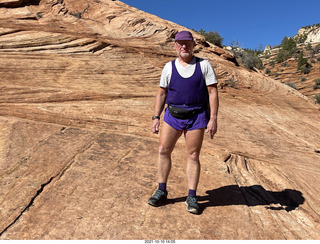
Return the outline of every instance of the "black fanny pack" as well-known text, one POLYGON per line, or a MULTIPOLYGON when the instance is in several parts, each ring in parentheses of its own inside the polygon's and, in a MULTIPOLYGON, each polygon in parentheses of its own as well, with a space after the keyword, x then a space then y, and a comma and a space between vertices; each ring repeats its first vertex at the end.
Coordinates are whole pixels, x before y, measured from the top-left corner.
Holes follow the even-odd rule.
POLYGON ((198 109, 188 110, 181 108, 175 107, 171 105, 168 105, 168 110, 170 114, 174 117, 178 119, 188 119, 192 117, 194 115, 198 113, 204 109, 198 109))

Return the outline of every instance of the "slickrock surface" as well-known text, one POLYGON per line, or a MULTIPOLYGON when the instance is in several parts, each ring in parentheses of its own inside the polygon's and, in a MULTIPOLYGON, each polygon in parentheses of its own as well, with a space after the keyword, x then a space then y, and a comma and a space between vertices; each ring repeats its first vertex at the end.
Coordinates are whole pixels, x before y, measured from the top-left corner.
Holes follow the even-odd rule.
POLYGON ((160 208, 152 208, 146 202, 156 188, 157 154, 158 135, 153 135, 150 131, 154 102, 163 65, 174 58, 171 39, 176 32, 185 28, 128 6, 119 1, 97 0, 48 0, 28 1, 0 0, 0 225, 0 239, 232 239, 320 239, 319 167, 320 155, 320 109, 293 89, 258 73, 236 66, 230 53, 206 43, 202 37, 195 34, 197 41, 197 56, 209 59, 218 74, 220 99, 219 130, 213 141, 205 137, 201 158, 202 166, 198 195, 202 210, 200 215, 191 215, 185 210, 186 184, 184 139, 180 138, 173 154, 173 166, 168 184, 169 196, 168 204, 160 208))

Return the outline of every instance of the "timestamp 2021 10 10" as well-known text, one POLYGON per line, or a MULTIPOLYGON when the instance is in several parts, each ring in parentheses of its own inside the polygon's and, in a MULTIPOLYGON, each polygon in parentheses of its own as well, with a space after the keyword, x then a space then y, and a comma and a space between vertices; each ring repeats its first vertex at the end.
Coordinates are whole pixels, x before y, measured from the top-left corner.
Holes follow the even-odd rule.
POLYGON ((177 242, 174 240, 145 240, 145 242, 143 243, 148 244, 174 244, 177 242))

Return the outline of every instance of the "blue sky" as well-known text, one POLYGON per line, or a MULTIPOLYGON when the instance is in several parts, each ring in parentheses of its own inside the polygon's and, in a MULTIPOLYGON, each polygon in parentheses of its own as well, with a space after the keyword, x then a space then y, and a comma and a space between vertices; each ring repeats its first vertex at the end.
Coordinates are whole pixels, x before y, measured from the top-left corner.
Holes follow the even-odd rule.
POLYGON ((256 49, 263 48, 267 45, 275 46, 280 44, 284 36, 291 37, 297 34, 298 30, 302 27, 309 25, 320 23, 320 0, 269 0, 265 1, 253 0, 201 0, 197 1, 185 0, 160 0, 156 1, 148 0, 120 0, 129 5, 191 29, 198 30, 203 29, 206 31, 216 31, 224 39, 223 45, 230 45, 231 42, 238 42, 244 48, 256 49))

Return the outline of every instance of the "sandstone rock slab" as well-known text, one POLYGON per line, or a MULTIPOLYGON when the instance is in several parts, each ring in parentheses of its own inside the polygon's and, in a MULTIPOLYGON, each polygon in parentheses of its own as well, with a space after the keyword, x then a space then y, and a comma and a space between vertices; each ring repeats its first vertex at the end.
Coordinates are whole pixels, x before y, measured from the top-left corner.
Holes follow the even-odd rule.
POLYGON ((318 198, 320 146, 319 130, 320 124, 319 108, 296 91, 261 74, 238 67, 221 53, 217 54, 195 34, 198 43, 203 49, 196 55, 209 59, 215 69, 220 82, 219 89, 220 99, 219 130, 213 141, 205 138, 201 156, 202 170, 198 193, 202 211, 200 215, 191 215, 185 209, 186 186, 184 138, 179 139, 173 155, 173 166, 168 184, 169 196, 168 204, 160 208, 153 208, 145 203, 156 188, 157 154, 158 137, 150 132, 151 117, 153 113, 154 99, 163 65, 174 58, 171 39, 174 33, 182 27, 130 7, 118 1, 90 1, 90 8, 87 1, 42 1, 38 4, 9 9, 2 8, 0 44, 0 156, 0 239, 101 239, 318 239, 320 235, 319 217, 320 209, 318 198), (194 227, 185 226, 192 222, 194 227))

